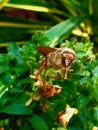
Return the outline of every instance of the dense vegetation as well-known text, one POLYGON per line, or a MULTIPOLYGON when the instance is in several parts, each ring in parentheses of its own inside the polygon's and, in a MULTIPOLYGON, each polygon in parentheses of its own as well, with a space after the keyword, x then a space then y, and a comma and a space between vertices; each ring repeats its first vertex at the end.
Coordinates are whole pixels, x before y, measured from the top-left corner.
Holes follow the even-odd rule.
MULTIPOLYGON (((98 82, 98 65, 97 67, 98 62, 94 53, 93 52, 93 43, 91 43, 89 38, 86 39, 84 43, 76 41, 77 40, 71 41, 67 41, 58 45, 61 47, 65 47, 72 48, 76 53, 76 59, 72 66, 73 72, 69 72, 66 80, 60 79, 59 80, 55 69, 51 68, 47 69, 47 83, 51 83, 53 85, 58 85, 62 88, 59 94, 48 97, 48 98, 40 94, 39 97, 39 92, 36 83, 37 82, 29 77, 34 74, 34 70, 39 68, 38 62, 41 58, 35 48, 39 45, 47 45, 47 41, 49 44, 49 39, 42 34, 37 34, 32 37, 32 39, 24 44, 22 47, 17 45, 16 43, 10 43, 8 47, 8 52, 6 53, 0 54, 0 78, 1 76, 0 84, 1 88, 0 91, 1 95, 0 102, 0 120, 1 118, 0 125, 5 126, 5 130, 11 129, 15 130, 17 129, 26 130, 24 129, 33 130, 49 130, 62 130, 66 129, 71 130, 91 130, 94 126, 98 126, 98 105, 97 107, 98 101, 98 88, 97 90, 98 82), (58 113, 66 108, 67 103, 71 108, 76 108, 78 111, 78 113, 72 117, 67 126, 67 128, 64 128, 61 123, 57 119, 58 113)), ((40 75, 43 76, 43 73, 40 75)))

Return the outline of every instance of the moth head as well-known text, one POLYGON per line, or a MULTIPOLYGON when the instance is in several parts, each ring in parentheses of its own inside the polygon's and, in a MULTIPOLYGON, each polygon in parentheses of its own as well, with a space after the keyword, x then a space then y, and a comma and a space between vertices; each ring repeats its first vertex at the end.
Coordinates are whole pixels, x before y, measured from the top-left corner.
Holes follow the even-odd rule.
POLYGON ((73 63, 74 59, 75 61, 76 56, 75 52, 71 49, 69 48, 63 48, 61 52, 62 56, 63 62, 67 68, 69 66, 73 63))

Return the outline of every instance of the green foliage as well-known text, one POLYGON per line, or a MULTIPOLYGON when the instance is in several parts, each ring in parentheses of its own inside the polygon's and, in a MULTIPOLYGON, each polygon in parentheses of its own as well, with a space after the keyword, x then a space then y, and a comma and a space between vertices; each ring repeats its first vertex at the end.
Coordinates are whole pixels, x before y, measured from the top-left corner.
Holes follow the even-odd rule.
POLYGON ((8 107, 3 108, 3 111, 1 108, 0 112, 3 113, 11 114, 18 115, 16 114, 23 115, 28 115, 32 114, 32 113, 31 109, 28 108, 20 104, 13 103, 13 104, 6 106, 8 107), (14 110, 14 111, 13 112, 13 110, 14 110))
MULTIPOLYGON (((68 72, 68 80, 60 80, 55 77, 54 81, 51 77, 48 77, 48 81, 54 84, 62 86, 62 92, 59 94, 50 98, 42 97, 39 101, 33 100, 29 105, 25 105, 30 98, 30 94, 37 94, 38 92, 35 83, 29 76, 29 75, 33 74, 34 69, 38 69, 38 61, 40 60, 40 56, 36 50, 36 47, 40 45, 46 45, 50 42, 49 39, 42 34, 35 34, 31 40, 26 42, 23 46, 19 46, 15 43, 10 43, 8 47, 8 53, 0 54, 0 97, 1 95, 0 102, 0 125, 5 126, 5 130, 12 128, 14 130, 18 129, 23 130, 27 129, 30 130, 87 130, 91 130, 93 126, 98 126, 98 89, 98 62, 94 53, 93 52, 93 43, 91 43, 89 38, 86 39, 84 43, 76 41, 66 41, 66 43, 61 43, 59 47, 65 47, 72 48, 76 53, 76 59, 72 66, 73 72, 68 72), (59 112, 65 109, 67 103, 72 107, 78 109, 78 114, 73 116, 69 122, 67 128, 63 128, 61 124, 57 121, 57 116, 59 112), (46 109, 48 105, 48 109, 45 111, 42 110, 46 102, 46 109)), ((49 70, 48 74, 52 72, 49 70)))
POLYGON ((29 119, 30 122, 34 128, 34 130, 48 130, 48 128, 44 120, 38 116, 36 115, 34 115, 30 118, 29 119))
POLYGON ((61 22, 58 24, 54 26, 47 31, 46 32, 46 36, 51 40, 53 40, 54 38, 57 40, 54 41, 57 41, 59 39, 67 37, 72 31, 72 30, 76 28, 76 26, 79 26, 81 22, 85 20, 86 18, 87 20, 88 15, 83 15, 85 16, 75 17, 71 18, 62 22, 61 22), (66 27, 66 29, 63 28, 66 27))

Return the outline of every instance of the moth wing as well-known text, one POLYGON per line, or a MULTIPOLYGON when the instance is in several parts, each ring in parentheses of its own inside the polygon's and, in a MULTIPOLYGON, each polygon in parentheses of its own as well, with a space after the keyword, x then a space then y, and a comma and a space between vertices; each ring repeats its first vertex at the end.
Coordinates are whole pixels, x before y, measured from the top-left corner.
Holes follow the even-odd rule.
POLYGON ((57 50, 56 48, 48 47, 44 46, 40 46, 36 48, 38 49, 37 50, 40 54, 45 55, 46 55, 53 52, 57 50))

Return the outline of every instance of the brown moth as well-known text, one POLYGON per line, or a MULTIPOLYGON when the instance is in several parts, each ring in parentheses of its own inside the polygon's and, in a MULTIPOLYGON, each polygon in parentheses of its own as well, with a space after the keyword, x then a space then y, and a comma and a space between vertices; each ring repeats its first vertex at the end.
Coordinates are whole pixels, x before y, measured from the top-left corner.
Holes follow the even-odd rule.
POLYGON ((67 72, 72 70, 70 69, 69 68, 75 59, 76 58, 76 54, 75 53, 72 49, 68 48, 64 47, 66 48, 54 48, 43 46, 39 46, 38 48, 37 46, 37 51, 45 57, 43 61, 39 62, 41 63, 41 67, 40 67, 36 76, 37 79, 37 77, 41 72, 44 68, 46 71, 46 69, 51 67, 53 68, 57 68, 58 70, 58 74, 61 76, 62 71, 64 74, 62 78, 65 79, 67 79, 67 72))

